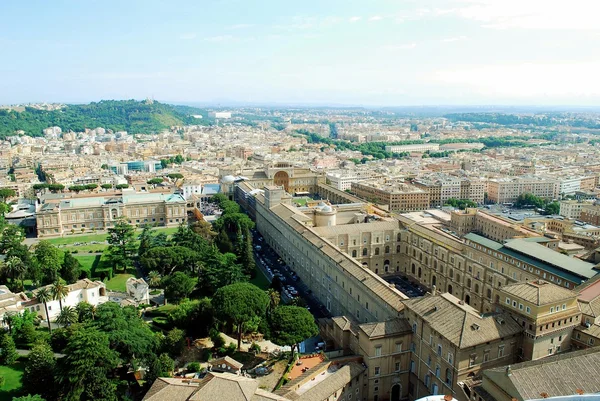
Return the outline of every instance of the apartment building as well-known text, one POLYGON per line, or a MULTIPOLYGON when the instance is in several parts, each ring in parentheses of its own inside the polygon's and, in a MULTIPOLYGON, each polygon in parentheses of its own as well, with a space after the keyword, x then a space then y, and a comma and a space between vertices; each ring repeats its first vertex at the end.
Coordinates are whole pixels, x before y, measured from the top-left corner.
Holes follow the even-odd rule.
POLYGON ((584 206, 590 206, 592 202, 586 202, 578 200, 561 200, 560 203, 560 209, 559 214, 564 217, 571 219, 579 220, 584 206))
MULTIPOLYGON (((451 220, 450 224, 460 236, 473 232, 479 233, 487 238, 500 242, 517 237, 541 237, 541 234, 523 225, 496 215, 491 214, 484 211, 472 208, 464 210, 455 210, 451 212, 451 220)), ((555 245, 550 247, 555 248, 555 245)))
POLYGON ((380 205, 386 205, 389 211, 399 211, 404 212, 425 210, 429 208, 430 200, 427 192, 412 185, 407 184, 390 180, 380 180, 376 181, 369 181, 353 182, 351 185, 351 192, 362 198, 380 205))
POLYGON ((552 200, 558 198, 560 193, 560 186, 558 181, 554 180, 548 180, 540 178, 521 177, 517 178, 511 177, 507 178, 490 179, 488 182, 488 199, 493 202, 501 204, 508 203, 512 203, 516 201, 519 195, 526 193, 530 193, 541 198, 552 200))
POLYGON ((458 177, 442 173, 438 173, 416 179, 413 182, 415 186, 424 190, 429 193, 430 203, 430 207, 440 207, 446 204, 447 201, 452 198, 457 199, 468 199, 480 204, 484 202, 484 198, 486 190, 486 183, 482 181, 458 177))
POLYGON ((38 237, 46 237, 59 236, 69 233, 102 230, 112 227, 120 219, 124 219, 131 224, 139 225, 148 224, 160 226, 176 226, 187 220, 186 201, 181 195, 165 193, 141 193, 125 192, 104 196, 52 198, 43 199, 36 216, 38 237))
POLYGON ((383 175, 369 171, 353 170, 327 172, 326 179, 328 184, 339 190, 345 191, 351 189, 351 183, 367 179, 379 178, 383 175))
POLYGON ((579 218, 581 221, 598 226, 600 226, 600 205, 593 204, 591 205, 590 204, 582 206, 579 218))

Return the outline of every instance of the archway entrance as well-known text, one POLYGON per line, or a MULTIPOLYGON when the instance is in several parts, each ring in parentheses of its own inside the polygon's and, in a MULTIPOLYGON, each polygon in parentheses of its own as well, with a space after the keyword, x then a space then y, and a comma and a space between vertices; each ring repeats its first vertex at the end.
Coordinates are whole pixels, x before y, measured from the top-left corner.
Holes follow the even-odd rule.
POLYGON ((395 384, 392 388, 391 395, 391 401, 399 401, 400 399, 401 391, 401 387, 399 384, 395 384))
POLYGON ((283 171, 280 171, 275 174, 274 179, 274 185, 279 186, 283 186, 285 190, 289 192, 288 190, 289 184, 289 176, 287 172, 283 171))
POLYGON ((465 303, 468 305, 470 305, 471 299, 470 300, 470 296, 468 293, 465 297, 465 303))

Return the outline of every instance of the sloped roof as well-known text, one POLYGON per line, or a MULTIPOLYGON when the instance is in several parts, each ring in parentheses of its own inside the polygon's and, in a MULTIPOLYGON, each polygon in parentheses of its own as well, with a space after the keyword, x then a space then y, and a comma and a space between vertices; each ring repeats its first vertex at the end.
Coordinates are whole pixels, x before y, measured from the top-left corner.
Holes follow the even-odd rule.
POLYGON ((162 401, 166 400, 173 401, 187 401, 192 394, 198 389, 198 384, 188 381, 184 381, 180 379, 170 378, 157 378, 142 400, 145 401, 162 401))
POLYGON ((198 390, 188 399, 191 401, 219 401, 223 400, 240 401, 251 401, 255 392, 258 387, 258 382, 253 379, 225 373, 221 374, 219 373, 211 372, 199 383, 198 390))
POLYGON ((576 293, 570 290, 543 280, 536 280, 534 281, 521 282, 507 285, 502 287, 502 291, 520 298, 539 306, 577 297, 576 293))
POLYGON ((370 338, 381 337, 393 336, 398 335, 404 333, 410 333, 412 330, 410 325, 407 320, 402 318, 393 319, 382 322, 377 322, 362 324, 358 327, 370 338))
POLYGON ((541 393, 546 393, 549 397, 574 395, 579 388, 585 393, 600 393, 600 380, 596 380, 600 375, 600 348, 592 348, 579 351, 561 354, 534 361, 526 362, 510 366, 508 376, 506 367, 493 368, 483 372, 484 382, 484 388, 486 379, 490 380, 505 391, 512 397, 516 398, 520 401, 541 398, 541 393))
POLYGON ((232 358, 228 356, 218 358, 210 361, 209 363, 213 366, 218 365, 225 363, 229 365, 238 369, 242 368, 243 364, 232 358))
POLYGON ((522 327, 506 314, 502 313, 491 315, 482 315, 475 309, 468 305, 459 303, 459 299, 450 294, 446 293, 440 295, 415 298, 404 301, 405 306, 417 314, 438 333, 459 348, 467 348, 522 332, 522 327))
POLYGON ((329 377, 325 379, 320 383, 299 396, 297 401, 311 401, 326 400, 337 391, 345 386, 357 376, 365 371, 366 368, 361 364, 356 362, 350 362, 339 369, 329 377))

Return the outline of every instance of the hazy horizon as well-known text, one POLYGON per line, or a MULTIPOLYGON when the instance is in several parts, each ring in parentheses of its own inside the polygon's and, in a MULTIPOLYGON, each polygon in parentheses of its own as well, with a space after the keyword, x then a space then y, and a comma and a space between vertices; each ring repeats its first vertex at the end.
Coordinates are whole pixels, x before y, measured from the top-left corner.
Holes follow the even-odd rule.
POLYGON ((224 0, 212 2, 177 1, 81 2, 70 0, 49 3, 39 0, 26 3, 10 0, 0 3, 0 49, 6 62, 0 66, 0 104, 47 102, 60 103, 85 103, 107 99, 154 98, 166 103, 335 107, 476 106, 568 107, 583 108, 600 106, 600 81, 596 79, 600 59, 594 51, 600 44, 600 26, 595 20, 600 5, 590 0, 576 0, 569 2, 534 0, 456 0, 404 1, 378 0, 369 2, 345 0, 289 2, 224 0))

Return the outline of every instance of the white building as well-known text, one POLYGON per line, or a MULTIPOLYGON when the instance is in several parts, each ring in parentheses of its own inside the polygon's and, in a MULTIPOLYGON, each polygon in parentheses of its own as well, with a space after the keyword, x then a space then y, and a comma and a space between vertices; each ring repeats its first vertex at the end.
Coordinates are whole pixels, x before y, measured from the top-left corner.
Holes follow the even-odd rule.
POLYGON ((440 149, 440 145, 436 143, 424 143, 422 144, 398 145, 386 146, 385 149, 386 152, 400 153, 403 152, 418 152, 433 151, 437 151, 440 149))
POLYGON ((336 171, 327 173, 326 177, 329 184, 339 190, 345 191, 351 189, 351 185, 353 182, 357 182, 361 180, 381 177, 381 174, 377 174, 370 171, 339 170, 341 171, 336 171))
POLYGON ((560 186, 559 193, 562 195, 570 195, 574 194, 581 189, 581 177, 577 177, 573 178, 566 178, 560 180, 560 186))
POLYGON ((219 112, 211 111, 213 112, 209 112, 208 115, 210 118, 221 119, 228 119, 232 117, 232 116, 231 112, 219 112))
POLYGON ((193 195, 200 197, 202 193, 202 185, 201 183, 190 181, 192 182, 185 182, 182 188, 183 193, 183 197, 187 200, 193 195))
MULTIPOLYGON (((72 284, 68 285, 69 293, 61 302, 63 307, 67 306, 74 307, 81 302, 86 302, 94 306, 96 306, 109 301, 108 297, 106 293, 106 287, 104 283, 100 281, 92 281, 88 279, 83 279, 72 284)), ((22 304, 23 309, 28 309, 44 319, 47 320, 44 304, 39 302, 35 296, 39 289, 34 292, 34 297, 22 304)), ((55 320, 60 313, 60 303, 57 299, 47 302, 48 314, 51 321, 55 320)), ((46 288, 51 291, 52 284, 42 288, 46 288)))

